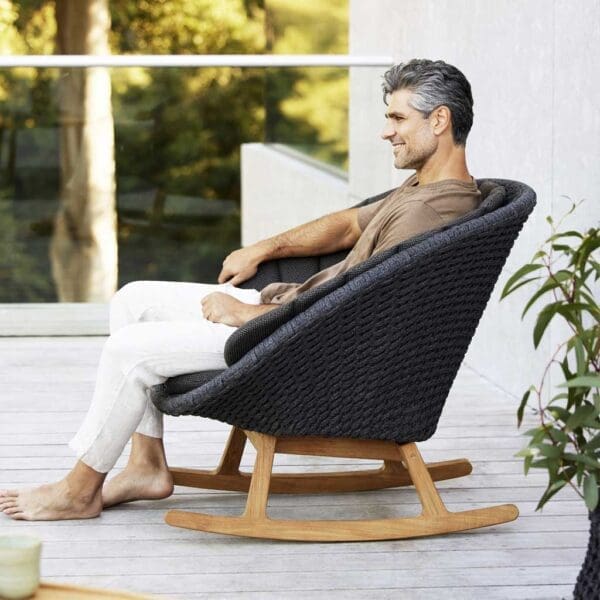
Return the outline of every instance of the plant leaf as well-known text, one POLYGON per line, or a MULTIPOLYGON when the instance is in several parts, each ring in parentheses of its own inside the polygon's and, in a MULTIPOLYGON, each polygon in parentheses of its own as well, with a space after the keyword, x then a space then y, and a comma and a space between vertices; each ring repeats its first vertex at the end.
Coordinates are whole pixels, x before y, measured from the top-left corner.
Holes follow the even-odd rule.
MULTIPOLYGON (((542 278, 538 276, 537 277, 533 277, 525 279, 521 281, 512 287, 512 289, 505 295, 507 295, 514 292, 515 291, 519 288, 533 281, 536 281, 542 278)), ((499 299, 502 300, 504 296, 499 299)))
POLYGON ((554 406, 550 408, 549 407, 548 412, 553 415, 555 419, 559 419, 566 423, 571 414, 568 410, 562 407, 556 407, 554 406))
POLYGON ((518 422, 518 427, 520 427, 522 422, 525 407, 526 407, 529 396, 531 392, 535 390, 535 386, 531 386, 525 393, 523 396, 517 412, 518 422))
POLYGON ((558 458, 561 456, 562 452, 560 447, 549 444, 540 444, 538 447, 541 454, 546 457, 551 458, 558 458))
POLYGON ((575 349, 577 369, 577 375, 580 376, 584 375, 587 367, 587 363, 585 360, 585 355, 581 338, 575 336, 575 349))
POLYGON ((583 487, 584 495, 585 502, 588 510, 593 511, 596 507, 598 503, 598 482, 596 476, 596 474, 592 472, 587 474, 585 478, 583 487))
POLYGON ((543 284, 529 300, 526 304, 523 310, 521 316, 521 320, 523 318, 531 306, 542 296, 548 292, 560 286, 560 282, 550 280, 543 284))
POLYGON ((590 405, 585 405, 578 407, 575 411, 567 421, 565 425, 567 429, 573 430, 580 426, 591 416, 595 414, 595 407, 590 405))
POLYGON ((569 398, 568 397, 568 394, 564 392, 562 392, 556 395, 550 400, 549 405, 560 400, 569 398))
POLYGON ((548 430, 548 437, 555 442, 564 444, 568 444, 570 440, 568 436, 560 429, 553 427, 548 430))
MULTIPOLYGON (((586 465, 591 468, 600 470, 600 462, 594 458, 585 454, 565 453, 562 455, 563 460, 572 461, 577 463, 578 473, 578 477, 580 473, 583 474, 586 465)), ((580 480, 578 479, 578 484, 580 484, 580 480)))
POLYGON ((545 241, 550 242, 560 238, 567 237, 578 237, 579 239, 583 239, 583 235, 579 232, 574 230, 570 230, 570 231, 563 232, 552 235, 552 236, 545 241))
POLYGON ((543 494, 535 510, 541 509, 548 500, 562 489, 566 483, 563 479, 564 483, 560 486, 560 481, 557 481, 549 485, 543 494))
POLYGON ((589 256, 592 252, 600 247, 600 238, 598 229, 590 229, 588 232, 588 237, 585 238, 580 247, 581 254, 578 262, 580 269, 583 269, 587 262, 589 256))
POLYGON ((561 302, 555 302, 544 307, 538 315, 533 334, 534 347, 537 348, 545 331, 551 320, 561 307, 561 302))
POLYGON ((600 311, 597 306, 585 303, 577 302, 571 303, 563 303, 557 308, 557 312, 563 316, 568 321, 572 323, 577 327, 580 327, 581 320, 583 311, 586 311, 599 321, 600 319, 600 311))
POLYGON ((515 272, 508 280, 505 285, 501 294, 500 299, 501 300, 513 291, 515 290, 512 289, 513 284, 526 275, 536 270, 538 270, 544 267, 544 265, 536 264, 526 264, 515 272))
POLYGON ((513 455, 516 457, 531 457, 533 458, 539 454, 539 453, 536 448, 529 447, 525 447, 513 455))
POLYGON ((584 375, 579 376, 562 383, 557 386, 558 387, 600 387, 600 374, 589 373, 584 375))
POLYGON ((565 254, 570 254, 574 252, 574 249, 570 246, 563 244, 552 244, 551 248, 556 251, 562 252, 565 254))
POLYGON ((600 448, 600 434, 598 434, 588 442, 583 447, 584 451, 593 450, 600 448))

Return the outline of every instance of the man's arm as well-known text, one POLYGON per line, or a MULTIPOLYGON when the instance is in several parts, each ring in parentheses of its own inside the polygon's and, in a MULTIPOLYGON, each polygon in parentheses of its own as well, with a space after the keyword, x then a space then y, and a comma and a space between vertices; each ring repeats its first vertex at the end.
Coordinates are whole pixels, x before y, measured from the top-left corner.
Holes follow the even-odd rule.
POLYGON ((272 259, 297 256, 311 256, 330 253, 353 247, 360 236, 361 230, 358 221, 358 208, 352 208, 332 213, 247 247, 235 251, 228 255, 223 263, 223 267, 218 278, 219 283, 228 282, 235 285, 250 278, 255 274, 260 263, 272 259))

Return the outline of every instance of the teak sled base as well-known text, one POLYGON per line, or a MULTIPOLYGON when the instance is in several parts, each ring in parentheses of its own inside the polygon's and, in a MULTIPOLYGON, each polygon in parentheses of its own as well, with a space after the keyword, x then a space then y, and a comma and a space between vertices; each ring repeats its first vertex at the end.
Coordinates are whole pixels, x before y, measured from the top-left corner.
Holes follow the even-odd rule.
POLYGON ((448 512, 433 482, 469 475, 473 469, 468 460, 462 459, 425 464, 415 443, 399 444, 394 442, 310 437, 276 437, 233 427, 219 466, 212 471, 171 468, 175 485, 212 489, 248 492, 246 509, 240 517, 218 516, 178 510, 170 510, 164 519, 170 525, 203 531, 248 537, 303 541, 358 541, 396 539, 433 535, 472 529, 514 521, 518 515, 518 508, 511 504, 457 512, 448 512), (270 519, 266 513, 268 493, 314 493, 375 490, 414 484, 422 506, 421 514, 415 517, 357 520, 288 520, 270 519), (275 452, 290 454, 298 454, 384 460, 382 468, 361 471, 301 474, 271 474, 275 452), (247 438, 255 446, 257 453, 253 474, 239 472, 239 467, 247 438))

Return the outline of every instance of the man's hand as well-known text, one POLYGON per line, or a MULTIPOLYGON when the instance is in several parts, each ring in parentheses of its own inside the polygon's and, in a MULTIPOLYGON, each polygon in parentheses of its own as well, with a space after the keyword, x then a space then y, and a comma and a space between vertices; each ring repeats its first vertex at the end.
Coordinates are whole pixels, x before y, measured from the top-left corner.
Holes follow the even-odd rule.
POLYGON ((204 297, 201 301, 204 318, 216 323, 223 323, 227 325, 237 327, 244 323, 242 317, 243 307, 245 304, 228 294, 220 292, 214 292, 204 297))
POLYGON ((214 292, 204 297, 201 301, 204 318, 216 323, 222 323, 230 326, 237 327, 242 325, 258 315, 263 314, 279 306, 275 304, 266 304, 256 305, 243 303, 232 296, 228 294, 220 292, 214 292))
POLYGON ((251 278, 257 271, 258 266, 265 258, 265 253, 263 249, 257 245, 242 248, 234 251, 227 256, 223 262, 223 267, 218 277, 218 282, 223 283, 227 282, 236 285, 251 278))

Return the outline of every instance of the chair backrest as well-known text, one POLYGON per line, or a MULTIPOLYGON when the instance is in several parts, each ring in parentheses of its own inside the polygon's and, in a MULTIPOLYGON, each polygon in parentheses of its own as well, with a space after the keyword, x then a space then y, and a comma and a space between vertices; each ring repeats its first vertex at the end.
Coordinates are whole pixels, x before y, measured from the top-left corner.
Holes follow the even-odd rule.
POLYGON ((506 189, 506 202, 488 212, 402 245, 375 264, 352 277, 272 332, 228 369, 197 389, 167 398, 152 397, 160 409, 171 414, 194 414, 221 420, 236 426, 274 435, 311 435, 392 440, 399 442, 421 441, 433 435, 448 393, 512 245, 535 204, 535 192, 522 183, 494 179, 494 183, 506 189))
MULTIPOLYGON (((478 208, 462 217, 440 227, 409 239, 386 251, 376 255, 332 279, 317 287, 306 291, 293 300, 272 311, 254 319, 237 329, 227 341, 224 353, 227 364, 232 365, 258 343, 296 315, 300 314, 315 302, 343 285, 358 275, 372 268, 394 254, 413 246, 439 232, 494 211, 509 200, 504 187, 494 180, 478 180, 478 186, 482 194, 482 200, 478 208)), ((303 257, 272 260, 262 264, 254 277, 241 285, 248 289, 261 289, 272 281, 293 282, 303 282, 318 271, 344 259, 348 250, 318 257, 303 257)), ((393 190, 389 190, 355 205, 362 206, 383 199, 393 190)))

